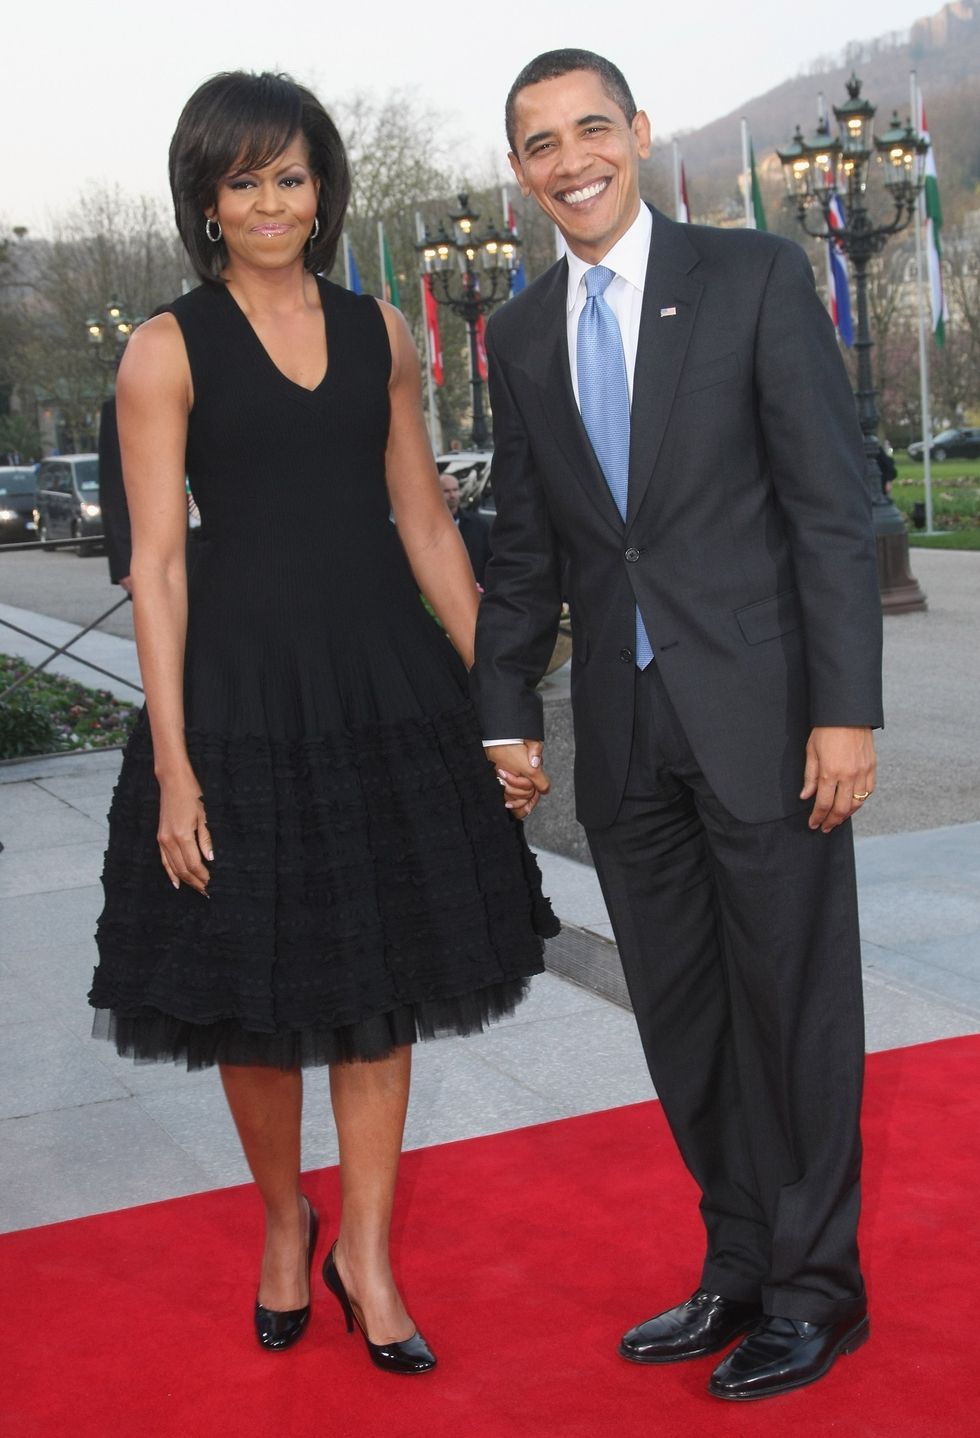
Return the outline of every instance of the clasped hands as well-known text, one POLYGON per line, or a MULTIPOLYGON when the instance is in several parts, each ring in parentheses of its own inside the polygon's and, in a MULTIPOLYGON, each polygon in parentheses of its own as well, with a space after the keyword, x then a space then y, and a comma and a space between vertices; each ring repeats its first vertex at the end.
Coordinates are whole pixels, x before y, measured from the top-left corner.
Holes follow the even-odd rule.
MULTIPOLYGON (((807 743, 801 799, 815 799, 809 821, 810 829, 829 833, 858 810, 875 789, 876 759, 871 729, 863 726, 825 726, 812 729, 807 743)), ((489 746, 485 752, 504 788, 506 806, 520 819, 525 819, 533 810, 542 795, 550 790, 550 782, 542 767, 543 743, 537 740, 527 740, 520 744, 489 746)))
POLYGON ((538 740, 526 740, 522 743, 489 746, 485 751, 488 760, 494 765, 498 780, 504 788, 505 805, 522 821, 531 813, 542 795, 550 790, 550 782, 541 765, 542 761, 543 743, 538 740))

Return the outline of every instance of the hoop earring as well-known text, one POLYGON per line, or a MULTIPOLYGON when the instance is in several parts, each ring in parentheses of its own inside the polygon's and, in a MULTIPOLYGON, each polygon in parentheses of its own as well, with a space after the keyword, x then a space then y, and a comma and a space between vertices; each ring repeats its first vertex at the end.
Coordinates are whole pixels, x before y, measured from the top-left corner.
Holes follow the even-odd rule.
POLYGON ((206 218, 205 229, 205 233, 206 237, 212 244, 216 244, 221 241, 223 233, 220 221, 213 217, 206 218), (217 234, 212 234, 211 227, 213 223, 217 228, 217 234))
POLYGON ((317 240, 320 230, 318 214, 315 218, 314 225, 308 238, 308 244, 311 246, 317 240))

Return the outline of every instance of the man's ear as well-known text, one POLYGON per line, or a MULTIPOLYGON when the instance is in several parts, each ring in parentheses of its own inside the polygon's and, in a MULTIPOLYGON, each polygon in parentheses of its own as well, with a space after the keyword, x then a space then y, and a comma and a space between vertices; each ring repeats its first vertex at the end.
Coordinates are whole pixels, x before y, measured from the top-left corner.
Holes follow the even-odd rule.
POLYGON ((525 180, 523 169, 517 156, 512 150, 508 154, 508 160, 518 184, 525 199, 529 198, 530 194, 530 189, 525 180))
POLYGON ((651 127, 649 118, 645 111, 639 110, 634 117, 631 126, 632 132, 636 140, 639 156, 644 159, 650 155, 652 147, 651 127))

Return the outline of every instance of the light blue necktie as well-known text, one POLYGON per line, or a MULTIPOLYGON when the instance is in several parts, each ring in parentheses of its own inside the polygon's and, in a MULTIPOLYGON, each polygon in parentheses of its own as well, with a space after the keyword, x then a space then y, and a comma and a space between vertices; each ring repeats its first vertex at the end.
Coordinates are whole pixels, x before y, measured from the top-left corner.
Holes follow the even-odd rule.
MULTIPOLYGON (((577 340, 577 374, 581 415, 592 446, 619 512, 625 523, 627 511, 630 434, 630 406, 628 381, 621 333, 617 319, 604 297, 604 291, 615 277, 613 271, 603 266, 595 266, 585 272, 587 299, 578 323, 577 340)), ((635 663, 642 670, 650 663, 654 653, 637 607, 635 627, 635 663)))

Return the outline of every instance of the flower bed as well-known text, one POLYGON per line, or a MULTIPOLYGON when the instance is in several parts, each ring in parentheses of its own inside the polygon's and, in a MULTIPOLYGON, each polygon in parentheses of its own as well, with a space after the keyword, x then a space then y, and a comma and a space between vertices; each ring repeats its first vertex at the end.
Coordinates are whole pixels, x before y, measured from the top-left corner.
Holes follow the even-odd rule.
MULTIPOLYGON (((0 760, 37 754, 82 751, 115 746, 125 743, 135 722, 140 706, 117 698, 107 691, 92 689, 73 681, 43 671, 18 687, 0 706, 0 760)), ((29 672, 32 666, 20 659, 0 654, 0 692, 29 672)))

